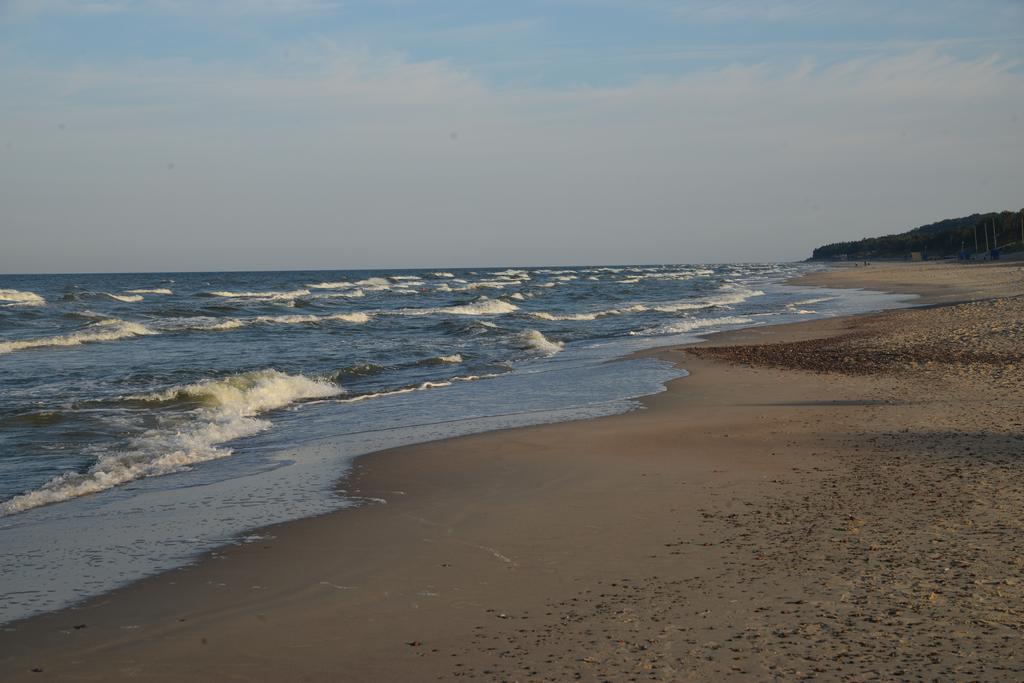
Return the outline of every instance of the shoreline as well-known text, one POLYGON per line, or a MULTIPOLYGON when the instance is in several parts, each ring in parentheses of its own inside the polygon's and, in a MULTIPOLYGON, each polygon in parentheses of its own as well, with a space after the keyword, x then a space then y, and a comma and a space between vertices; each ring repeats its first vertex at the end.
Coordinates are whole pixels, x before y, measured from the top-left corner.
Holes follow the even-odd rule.
MULTIPOLYGON (((265 528, 267 540, 212 552, 190 567, 151 577, 75 607, 21 621, 0 636, 13 654, 0 659, 0 670, 15 678, 38 667, 60 679, 90 680, 124 675, 156 680, 233 674, 275 680, 330 678, 334 664, 344 661, 343 679, 406 674, 425 680, 474 670, 478 676, 499 678, 492 651, 475 644, 492 638, 529 663, 525 678, 556 662, 588 675, 619 660, 638 663, 655 647, 616 646, 613 653, 562 658, 549 653, 585 650, 595 644, 579 634, 572 647, 550 645, 544 658, 524 651, 512 626, 530 628, 536 641, 552 642, 552 632, 573 632, 572 590, 581 584, 615 594, 628 607, 628 595, 643 593, 650 601, 679 589, 662 575, 676 550, 701 569, 693 579, 705 587, 711 572, 730 572, 726 551, 692 551, 707 516, 697 508, 729 490, 758 501, 766 477, 793 478, 787 485, 811 495, 826 473, 841 468, 834 457, 817 460, 811 421, 876 388, 873 379, 844 378, 839 384, 771 368, 751 369, 698 358, 684 348, 669 346, 640 353, 684 364, 690 375, 669 381, 664 392, 639 399, 645 409, 589 420, 495 431, 362 455, 339 486, 367 498, 384 497, 388 502, 265 528), (754 455, 766 429, 760 410, 779 412, 795 445, 779 446, 769 462, 754 455), (649 523, 649 529, 624 522, 591 496, 600 494, 649 523), (274 640, 293 636, 319 645, 296 646, 300 661, 274 640), (682 502, 667 482, 673 478, 699 490, 682 502), (602 552, 609 536, 638 554, 602 552), (761 407, 736 404, 736 392, 765 401, 761 407), (608 450, 611 442, 641 453, 628 456, 608 450), (676 417, 682 409, 692 423, 681 432, 676 417), (680 436, 688 437, 685 457, 678 457, 680 436), (726 470, 715 469, 720 457, 731 459, 726 470), (280 585, 257 584, 260 577, 273 577, 280 585), (717 424, 732 433, 725 435, 704 427, 717 424), (549 602, 546 595, 560 592, 566 600, 549 602), (624 583, 615 575, 638 574, 624 583), (229 633, 245 630, 245 642, 229 633), (540 531, 523 534, 522 523, 540 531), (254 654, 273 647, 275 656, 254 654), (334 633, 325 646, 322 630, 334 633), (652 472, 636 472, 637 461, 652 472)), ((700 346, 798 341, 837 335, 858 324, 853 316, 711 334, 700 346)), ((598 611, 589 620, 633 632, 612 613, 598 611)), ((722 608, 716 598, 705 596, 690 602, 722 608)), ((952 286, 943 285, 930 296, 950 298, 952 286)), ((725 671, 702 664, 704 673, 725 671)))

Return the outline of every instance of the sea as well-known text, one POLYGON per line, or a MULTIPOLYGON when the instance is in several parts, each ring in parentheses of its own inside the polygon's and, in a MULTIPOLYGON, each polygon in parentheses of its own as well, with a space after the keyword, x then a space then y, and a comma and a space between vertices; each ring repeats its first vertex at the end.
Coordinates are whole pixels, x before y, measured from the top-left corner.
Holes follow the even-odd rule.
POLYGON ((148 575, 193 562, 201 553, 231 543, 252 542, 267 525, 380 501, 360 499, 336 485, 357 456, 395 446, 508 427, 597 417, 637 409, 639 397, 656 393, 685 372, 659 360, 624 358, 643 348, 694 341, 706 333, 909 305, 911 298, 866 291, 794 287, 785 281, 818 266, 803 264, 710 264, 338 271, 27 275, 0 277, 0 624, 79 602, 148 575))

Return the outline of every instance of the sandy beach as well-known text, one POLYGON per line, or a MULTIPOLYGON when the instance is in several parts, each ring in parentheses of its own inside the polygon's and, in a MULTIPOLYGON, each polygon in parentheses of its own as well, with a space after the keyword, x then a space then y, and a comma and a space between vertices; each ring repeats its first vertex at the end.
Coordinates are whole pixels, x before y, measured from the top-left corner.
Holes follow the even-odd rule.
POLYGON ((1024 389, 1024 269, 1019 265, 928 264, 836 268, 807 278, 805 284, 919 293, 927 307, 723 333, 698 346, 650 352, 690 371, 635 412, 595 420, 498 431, 364 456, 340 486, 351 494, 387 501, 263 530, 260 542, 223 548, 189 567, 155 576, 70 609, 10 624, 0 634, 0 677, 4 680, 153 680, 379 681, 472 679, 509 681, 778 680, 1021 680, 1024 660, 1019 644, 1024 621, 1024 536, 1019 512, 1024 504, 1024 389))

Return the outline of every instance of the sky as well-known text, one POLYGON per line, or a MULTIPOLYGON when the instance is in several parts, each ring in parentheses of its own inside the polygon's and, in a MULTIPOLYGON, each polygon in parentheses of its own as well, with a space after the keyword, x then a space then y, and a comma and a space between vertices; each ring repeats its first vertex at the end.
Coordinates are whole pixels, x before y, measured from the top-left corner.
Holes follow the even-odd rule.
POLYGON ((516 0, 0 0, 0 273, 295 269, 768 261, 802 259, 822 243, 897 232, 948 217, 1024 207, 1024 0, 850 1, 516 0))

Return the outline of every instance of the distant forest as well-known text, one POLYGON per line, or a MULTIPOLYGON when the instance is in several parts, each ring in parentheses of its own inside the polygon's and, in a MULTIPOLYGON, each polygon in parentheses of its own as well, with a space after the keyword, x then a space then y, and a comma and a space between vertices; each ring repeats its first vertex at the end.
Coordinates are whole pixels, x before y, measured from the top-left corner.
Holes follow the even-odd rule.
POLYGON ((975 214, 965 217, 948 219, 916 228, 902 233, 825 245, 814 249, 810 260, 860 259, 879 258, 907 258, 913 252, 920 252, 928 259, 956 257, 962 248, 969 254, 999 247, 1003 253, 1024 251, 1024 210, 1015 212, 1009 211, 975 214))

